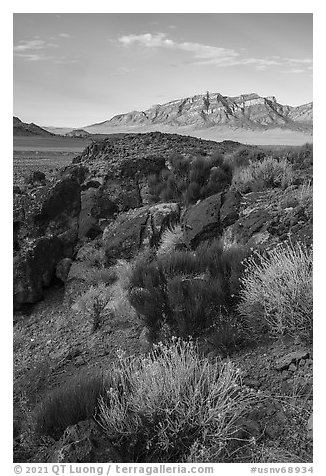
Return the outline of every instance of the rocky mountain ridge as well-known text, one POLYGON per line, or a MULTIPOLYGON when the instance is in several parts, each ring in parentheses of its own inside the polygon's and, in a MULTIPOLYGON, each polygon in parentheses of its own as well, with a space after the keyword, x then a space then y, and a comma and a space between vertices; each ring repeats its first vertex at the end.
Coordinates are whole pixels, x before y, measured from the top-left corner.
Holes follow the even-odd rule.
POLYGON ((255 93, 245 94, 234 97, 223 96, 219 93, 208 93, 185 98, 174 100, 164 104, 157 104, 144 111, 134 111, 124 114, 117 115, 109 120, 100 123, 87 126, 82 128, 89 132, 102 132, 109 129, 120 128, 130 129, 138 127, 146 128, 156 126, 171 126, 177 128, 187 127, 191 130, 216 128, 222 126, 226 126, 230 128, 238 128, 263 131, 273 128, 278 128, 311 133, 313 116, 313 102, 295 107, 280 104, 274 96, 262 97, 255 93))

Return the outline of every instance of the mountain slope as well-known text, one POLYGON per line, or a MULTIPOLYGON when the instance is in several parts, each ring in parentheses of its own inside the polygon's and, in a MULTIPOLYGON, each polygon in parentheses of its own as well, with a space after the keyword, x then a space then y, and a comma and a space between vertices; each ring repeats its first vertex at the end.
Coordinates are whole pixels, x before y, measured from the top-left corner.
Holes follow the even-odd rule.
POLYGON ((28 124, 23 122, 17 117, 13 116, 13 135, 16 136, 52 136, 55 135, 51 133, 33 123, 28 124))
POLYGON ((135 111, 115 116, 110 120, 84 127, 89 132, 104 132, 116 128, 125 130, 139 128, 151 130, 156 127, 174 127, 176 133, 181 128, 192 130, 215 129, 219 127, 252 131, 266 131, 277 128, 312 134, 312 115, 313 107, 312 103, 296 107, 279 104, 275 97, 262 97, 255 93, 241 95, 234 97, 223 96, 219 93, 208 93, 183 99, 175 100, 162 105, 158 104, 145 111, 135 111))

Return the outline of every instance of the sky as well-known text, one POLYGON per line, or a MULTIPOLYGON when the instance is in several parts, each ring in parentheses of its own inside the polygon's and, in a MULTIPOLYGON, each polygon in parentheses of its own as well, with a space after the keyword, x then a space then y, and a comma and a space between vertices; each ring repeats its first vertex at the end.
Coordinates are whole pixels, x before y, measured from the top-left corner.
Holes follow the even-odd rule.
POLYGON ((14 13, 13 18, 13 74, 14 114, 24 121, 46 126, 80 127, 107 120, 115 115, 136 110, 146 110, 152 105, 207 92, 218 92, 228 97, 254 92, 262 96, 275 96, 280 103, 295 106, 312 101, 312 83, 313 15, 308 13, 169 13, 144 14, 140 13, 61 13, 14 13))

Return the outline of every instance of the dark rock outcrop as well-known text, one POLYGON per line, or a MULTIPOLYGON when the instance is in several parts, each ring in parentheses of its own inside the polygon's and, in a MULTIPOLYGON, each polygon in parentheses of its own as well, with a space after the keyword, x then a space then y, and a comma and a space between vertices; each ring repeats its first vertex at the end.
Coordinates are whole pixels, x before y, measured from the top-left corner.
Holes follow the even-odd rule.
POLYGON ((80 210, 80 186, 77 180, 70 176, 66 176, 38 189, 33 193, 16 195, 14 201, 14 308, 18 309, 22 304, 36 302, 43 297, 43 287, 49 285, 52 278, 55 274, 55 269, 58 262, 63 258, 72 256, 78 235, 78 218, 80 210))
POLYGON ((186 244, 192 247, 196 247, 200 241, 213 238, 218 238, 222 232, 222 227, 220 221, 220 211, 222 203, 222 194, 218 193, 207 198, 198 203, 187 210, 182 219, 182 226, 184 230, 184 236, 186 244))
POLYGON ((128 259, 133 257, 144 246, 156 247, 164 230, 179 220, 180 210, 178 203, 162 203, 152 206, 148 205, 119 214, 117 218, 110 224, 106 227, 103 233, 103 239, 104 247, 108 261, 113 261, 119 258, 128 259))
POLYGON ((225 228, 233 224, 238 220, 239 216, 241 196, 239 192, 235 190, 230 190, 223 195, 223 203, 220 210, 220 221, 224 229, 225 228))
POLYGON ((43 297, 43 288, 49 285, 54 274, 55 268, 57 263, 62 256, 62 243, 58 237, 41 237, 26 243, 23 251, 19 255, 14 258, 14 309, 18 309, 22 304, 29 303, 35 303, 43 297))

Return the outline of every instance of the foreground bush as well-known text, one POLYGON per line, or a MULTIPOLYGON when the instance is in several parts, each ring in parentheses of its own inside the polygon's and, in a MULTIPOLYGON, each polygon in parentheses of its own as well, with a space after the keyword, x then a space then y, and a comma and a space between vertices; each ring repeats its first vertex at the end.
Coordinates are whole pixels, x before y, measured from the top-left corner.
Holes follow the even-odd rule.
POLYGON ((248 250, 233 246, 225 251, 218 240, 208 244, 201 245, 195 252, 185 251, 175 251, 167 255, 159 255, 155 258, 136 262, 131 276, 130 283, 129 299, 131 304, 144 319, 148 328, 152 331, 154 339, 158 337, 162 326, 167 325, 173 334, 181 337, 192 336, 196 337, 209 328, 221 322, 222 311, 235 305, 239 288, 239 281, 243 268, 242 262, 248 250))
POLYGON ((101 400, 98 419, 111 442, 118 448, 120 453, 126 455, 129 462, 184 462, 200 451, 210 452, 210 462, 219 462, 227 460, 230 451, 237 445, 236 440, 238 430, 237 421, 245 413, 252 398, 251 394, 241 389, 238 371, 231 362, 221 365, 209 363, 207 359, 199 357, 193 344, 175 340, 170 346, 157 345, 151 355, 134 360, 121 355, 115 369, 120 386, 107 388, 107 393, 101 400))
POLYGON ((36 435, 46 435, 58 440, 62 435, 67 427, 75 424, 80 421, 88 419, 93 416, 100 397, 104 393, 103 378, 101 374, 89 375, 83 374, 72 379, 60 387, 54 390, 47 395, 36 408, 34 417, 35 423, 35 431, 36 435))
POLYGON ((258 254, 248 259, 246 271, 241 279, 243 287, 240 293, 241 300, 238 307, 240 313, 253 328, 266 325, 271 333, 277 336, 283 335, 300 336, 305 339, 312 339, 313 315, 313 295, 312 252, 298 244, 294 247, 289 245, 276 248, 268 254, 258 254))

